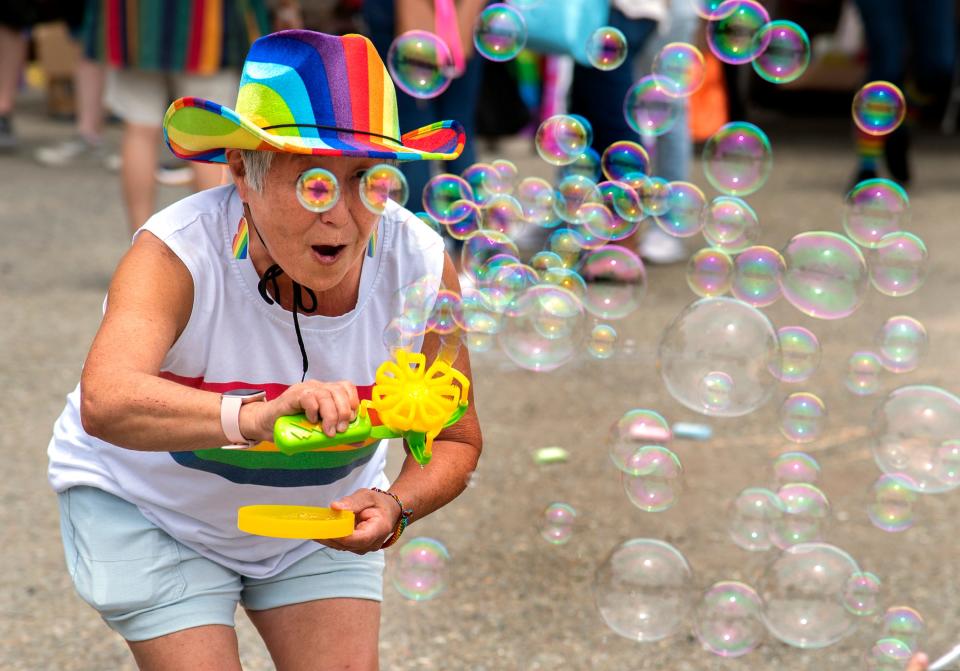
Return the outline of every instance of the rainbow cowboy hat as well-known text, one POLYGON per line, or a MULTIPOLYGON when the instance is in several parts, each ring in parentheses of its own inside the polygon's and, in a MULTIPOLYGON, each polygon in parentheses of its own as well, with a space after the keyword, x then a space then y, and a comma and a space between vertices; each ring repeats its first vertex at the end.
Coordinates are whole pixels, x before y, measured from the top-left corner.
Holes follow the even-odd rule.
POLYGON ((226 149, 247 149, 330 156, 348 156, 406 160, 457 158, 465 143, 463 127, 457 121, 440 121, 400 135, 395 88, 380 58, 369 39, 360 35, 334 36, 306 30, 288 30, 264 36, 253 43, 244 64, 235 110, 201 98, 185 97, 172 102, 162 122, 166 141, 173 153, 183 159, 224 164, 226 149))

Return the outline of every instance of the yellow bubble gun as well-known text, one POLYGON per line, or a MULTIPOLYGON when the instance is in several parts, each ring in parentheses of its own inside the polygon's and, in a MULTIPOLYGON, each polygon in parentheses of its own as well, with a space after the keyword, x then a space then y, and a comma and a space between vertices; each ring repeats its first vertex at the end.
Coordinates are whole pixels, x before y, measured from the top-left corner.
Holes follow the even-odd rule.
POLYGON ((370 400, 361 400, 356 419, 345 430, 332 437, 326 435, 319 424, 312 423, 302 414, 277 418, 274 427, 274 442, 278 450, 288 455, 309 451, 317 451, 373 439, 403 438, 415 460, 423 467, 431 460, 433 440, 442 429, 458 422, 468 408, 469 379, 447 362, 438 359, 427 368, 425 355, 399 349, 394 360, 384 361, 377 370, 370 400), (369 411, 372 407, 381 423, 374 426, 369 411))

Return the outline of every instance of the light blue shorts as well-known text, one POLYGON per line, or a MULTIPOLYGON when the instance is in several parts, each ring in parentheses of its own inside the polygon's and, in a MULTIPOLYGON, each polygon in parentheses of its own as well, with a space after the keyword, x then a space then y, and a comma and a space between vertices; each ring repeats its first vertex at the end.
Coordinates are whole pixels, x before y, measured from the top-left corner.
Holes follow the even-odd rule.
POLYGON ((146 640, 192 627, 214 624, 233 626, 237 604, 254 611, 327 598, 353 598, 382 601, 384 560, 382 551, 361 556, 317 545, 319 549, 270 579, 248 578, 196 553, 147 520, 135 505, 99 489, 78 485, 59 494, 62 533, 67 567, 81 598, 98 611, 106 623, 129 641, 146 640))

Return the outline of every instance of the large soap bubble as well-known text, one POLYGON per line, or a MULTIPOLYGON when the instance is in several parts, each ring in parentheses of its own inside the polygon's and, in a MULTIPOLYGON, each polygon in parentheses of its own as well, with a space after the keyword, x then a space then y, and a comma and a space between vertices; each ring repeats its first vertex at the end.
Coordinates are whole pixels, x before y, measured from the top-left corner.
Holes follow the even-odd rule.
POLYGON ((780 369, 780 350, 777 335, 769 320, 762 312, 738 300, 722 297, 700 299, 683 310, 664 331, 658 348, 658 368, 670 394, 686 407, 708 415, 732 417, 746 415, 764 404, 769 398, 778 381, 770 371, 780 369), (728 396, 723 404, 715 403, 716 380, 729 380, 728 396))
POLYGON ((514 363, 525 369, 541 372, 554 370, 573 358, 580 349, 586 328, 586 314, 580 300, 572 293, 558 286, 547 284, 542 284, 530 288, 519 295, 504 311, 504 325, 499 337, 501 348, 514 363))
POLYGON ((678 632, 684 625, 693 605, 692 571, 684 556, 672 545, 659 540, 638 538, 619 544, 596 570, 593 587, 596 605, 605 623, 617 634, 636 641, 645 642, 661 640, 678 632))
POLYGON ((913 483, 917 491, 923 493, 939 493, 954 489, 959 485, 955 476, 955 450, 950 449, 952 444, 960 438, 960 398, 939 387, 924 385, 910 385, 897 388, 885 398, 874 412, 872 424, 874 428, 872 451, 878 467, 886 474, 896 473, 908 476, 905 482, 913 483))
POLYGON ((845 597, 850 579, 861 571, 857 562, 846 552, 832 545, 818 542, 797 544, 785 550, 768 564, 758 584, 758 591, 764 603, 764 621, 770 634, 788 645, 800 648, 822 648, 838 642, 853 631, 858 618, 845 607, 845 597))
POLYGON ((794 236, 783 250, 783 256, 786 263, 786 271, 783 276, 782 286, 784 298, 800 311, 810 316, 822 319, 840 319, 848 316, 858 309, 862 302, 868 285, 867 264, 861 251, 848 238, 832 232, 822 231, 811 231, 794 236))

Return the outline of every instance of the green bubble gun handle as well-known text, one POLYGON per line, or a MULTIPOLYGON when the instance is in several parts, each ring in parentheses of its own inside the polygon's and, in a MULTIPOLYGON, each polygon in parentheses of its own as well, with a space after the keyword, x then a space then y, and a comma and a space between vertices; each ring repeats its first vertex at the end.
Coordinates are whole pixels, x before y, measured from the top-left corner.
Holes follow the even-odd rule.
POLYGON ((444 361, 436 361, 425 371, 425 355, 398 350, 396 361, 386 361, 378 368, 370 400, 361 401, 357 417, 346 430, 331 437, 326 435, 319 424, 310 423, 304 414, 277 418, 274 427, 274 443, 283 454, 292 455, 307 451, 321 450, 374 439, 404 438, 411 454, 420 465, 426 465, 431 460, 433 440, 442 429, 459 421, 468 408, 469 379, 444 361), (375 408, 382 423, 376 426, 372 424, 368 408, 375 408))

